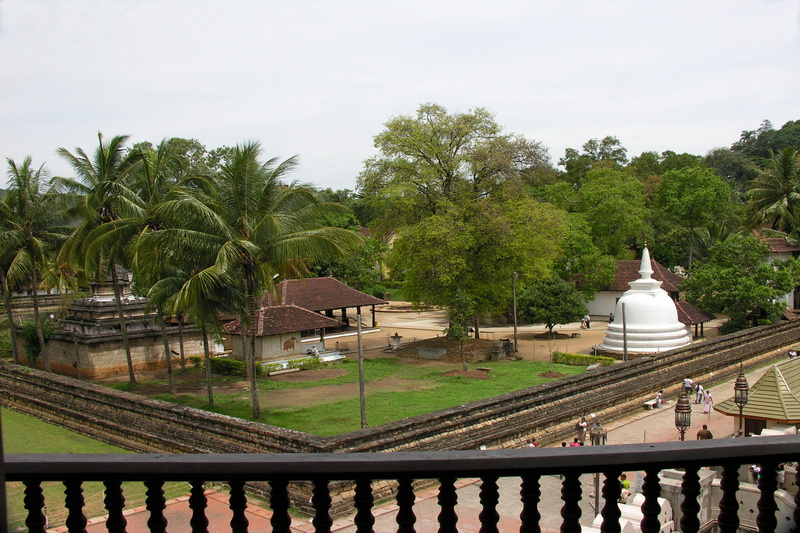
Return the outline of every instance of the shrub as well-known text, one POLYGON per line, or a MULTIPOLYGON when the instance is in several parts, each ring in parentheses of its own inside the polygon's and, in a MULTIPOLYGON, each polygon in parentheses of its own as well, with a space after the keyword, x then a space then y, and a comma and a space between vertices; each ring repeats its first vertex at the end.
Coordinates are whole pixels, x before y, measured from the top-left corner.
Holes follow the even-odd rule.
MULTIPOLYGON (((246 375, 246 366, 245 362, 230 358, 222 358, 216 357, 210 359, 212 372, 225 375, 244 376, 246 375)), ((256 376, 259 377, 262 373, 262 367, 258 363, 256 366, 256 376)))
POLYGON ((309 370, 327 367, 327 363, 315 357, 311 358, 288 361, 287 368, 297 368, 301 370, 309 370))
POLYGON ((587 366, 598 363, 604 366, 608 366, 614 363, 615 359, 611 357, 559 352, 557 351, 553 353, 553 363, 580 366, 587 366))
MULTIPOLYGON (((22 324, 22 329, 23 343, 28 364, 33 365, 40 354, 41 350, 36 329, 35 322, 31 321, 27 321, 22 324)), ((45 344, 49 341, 55 329, 54 324, 47 319, 41 319, 42 336, 45 344)))
POLYGON ((194 355, 196 356, 191 356, 190 355, 189 360, 193 367, 197 369, 202 368, 202 358, 199 356, 194 355))

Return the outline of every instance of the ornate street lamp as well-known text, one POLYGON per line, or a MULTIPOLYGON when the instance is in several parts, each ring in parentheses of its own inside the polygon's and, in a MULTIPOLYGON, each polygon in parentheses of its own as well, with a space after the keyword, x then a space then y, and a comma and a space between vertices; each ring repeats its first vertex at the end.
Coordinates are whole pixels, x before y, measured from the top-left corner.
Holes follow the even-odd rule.
POLYGON ((684 390, 677 402, 674 410, 675 414, 675 426, 680 433, 680 440, 685 441, 685 432, 691 425, 692 406, 684 390))
POLYGON ((740 372, 734 384, 734 401, 739 409, 739 430, 738 435, 742 437, 743 413, 743 408, 748 403, 749 389, 749 385, 743 371, 743 366, 740 362, 740 372))

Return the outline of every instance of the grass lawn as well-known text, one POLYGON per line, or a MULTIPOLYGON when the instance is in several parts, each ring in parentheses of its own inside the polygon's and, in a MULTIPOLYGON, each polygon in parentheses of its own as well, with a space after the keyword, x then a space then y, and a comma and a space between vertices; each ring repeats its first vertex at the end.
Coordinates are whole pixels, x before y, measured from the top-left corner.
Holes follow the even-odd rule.
MULTIPOLYGON (((48 424, 35 418, 3 408, 2 413, 2 428, 5 453, 131 453, 123 449, 97 441, 62 428, 48 424)), ((58 482, 44 482, 43 487, 46 502, 52 502, 47 508, 47 516, 52 527, 63 525, 67 515, 64 505, 64 486, 58 482)), ((18 482, 9 482, 6 487, 8 502, 9 530, 13 531, 24 526, 24 521, 27 515, 23 502, 24 494, 24 485, 18 482)), ((105 514, 103 499, 104 486, 98 482, 90 482, 83 485, 85 502, 84 513, 88 518, 105 514)), ((127 508, 131 508, 144 505, 146 490, 142 483, 131 482, 122 484, 127 508)), ((165 488, 165 499, 174 498, 188 493, 190 488, 188 483, 166 483, 165 488)))
MULTIPOLYGON (((444 375, 447 370, 460 369, 462 365, 410 365, 396 358, 382 358, 365 360, 365 380, 367 384, 367 418, 369 425, 373 426, 470 402, 533 386, 554 380, 540 376, 551 369, 549 363, 525 361, 470 364, 469 369, 490 365, 492 371, 488 380, 444 375), (378 389, 380 381, 388 377, 405 384, 394 390, 371 392, 369 384, 375 384, 378 389), (414 381, 419 381, 419 387, 414 387, 414 381)), ((349 394, 330 394, 330 387, 322 393, 315 393, 314 388, 351 384, 357 387, 359 367, 355 361, 346 361, 332 367, 346 371, 343 375, 314 381, 281 382, 268 378, 260 379, 259 390, 269 394, 291 394, 298 399, 291 407, 273 409, 266 401, 262 403, 263 422, 320 436, 330 436, 360 429, 360 408, 357 392, 349 394)), ((203 394, 157 395, 160 399, 247 419, 251 417, 249 395, 246 391, 232 394, 215 394, 215 406, 210 408, 203 394)), ((554 365, 552 370, 567 376, 582 373, 586 368, 582 366, 554 365)))

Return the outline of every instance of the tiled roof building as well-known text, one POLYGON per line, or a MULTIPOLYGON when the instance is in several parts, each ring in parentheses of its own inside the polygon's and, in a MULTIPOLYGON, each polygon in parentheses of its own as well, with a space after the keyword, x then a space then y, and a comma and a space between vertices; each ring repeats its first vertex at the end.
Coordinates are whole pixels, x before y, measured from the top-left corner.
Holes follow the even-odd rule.
POLYGON ((370 307, 372 314, 372 326, 376 326, 375 313, 375 306, 389 304, 385 300, 360 292, 331 277, 321 277, 319 278, 290 279, 280 282, 277 286, 277 291, 280 301, 276 303, 272 295, 268 294, 264 300, 264 305, 274 305, 275 303, 295 305, 302 308, 322 313, 329 317, 333 317, 333 310, 341 310, 343 324, 348 328, 347 308, 356 308, 357 313, 361 313, 361 307, 370 307))
MULTIPOLYGON (((296 332, 316 329, 333 328, 341 326, 341 322, 295 305, 278 305, 259 308, 255 332, 256 336, 265 336, 296 332)), ((236 318, 223 326, 223 331, 230 334, 241 334, 241 318, 236 318)))
MULTIPOLYGON (((783 424, 794 425, 800 423, 800 358, 793 358, 774 365, 754 384, 750 387, 747 404, 743 407, 742 413, 745 424, 745 435, 758 434, 761 429, 770 427, 776 424, 783 424)), ((730 416, 739 417, 739 408, 734 402, 733 397, 713 406, 716 410, 730 416)))

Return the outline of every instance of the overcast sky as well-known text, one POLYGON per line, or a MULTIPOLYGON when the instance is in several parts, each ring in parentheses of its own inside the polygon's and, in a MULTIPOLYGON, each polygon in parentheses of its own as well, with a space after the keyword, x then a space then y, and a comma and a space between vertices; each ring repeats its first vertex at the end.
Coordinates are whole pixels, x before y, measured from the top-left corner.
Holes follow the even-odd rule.
POLYGON ((95 150, 98 130, 108 137, 127 133, 133 142, 177 136, 197 139, 209 148, 260 140, 265 156, 285 158, 298 154, 301 162, 292 178, 322 187, 354 189, 365 159, 375 153, 373 138, 392 115, 413 115, 422 102, 436 102, 454 113, 485 106, 506 130, 543 142, 555 164, 568 146, 578 148, 589 139, 616 135, 632 156, 648 150, 703 153, 735 142, 743 129, 756 129, 765 118, 777 126, 800 118, 800 5, 797 0, 544 1, 528 0, 446 1, 306 0, 0 0, 0 155, 20 160, 29 155, 56 175, 70 175, 68 166, 54 153, 57 148, 95 150))

